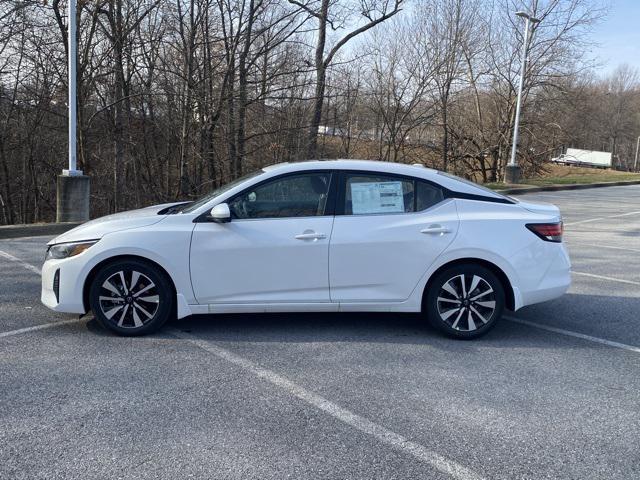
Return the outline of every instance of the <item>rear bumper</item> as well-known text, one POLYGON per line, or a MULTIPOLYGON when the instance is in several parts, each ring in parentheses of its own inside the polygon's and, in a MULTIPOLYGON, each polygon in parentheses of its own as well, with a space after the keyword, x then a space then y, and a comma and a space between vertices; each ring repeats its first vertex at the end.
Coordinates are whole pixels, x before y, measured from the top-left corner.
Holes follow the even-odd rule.
POLYGON ((564 245, 559 243, 557 252, 550 263, 548 268, 537 284, 532 288, 521 291, 522 297, 522 306, 534 304, 554 299, 560 297, 568 290, 571 285, 571 263, 566 249, 564 245))

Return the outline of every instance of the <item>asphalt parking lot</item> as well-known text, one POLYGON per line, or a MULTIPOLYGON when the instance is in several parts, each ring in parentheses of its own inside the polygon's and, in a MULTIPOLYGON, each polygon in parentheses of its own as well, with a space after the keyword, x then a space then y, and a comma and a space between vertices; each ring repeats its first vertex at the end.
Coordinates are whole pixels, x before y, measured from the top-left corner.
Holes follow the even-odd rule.
POLYGON ((157 335, 135 339, 115 337, 100 328, 93 319, 53 313, 39 303, 39 271, 47 237, 0 240, 0 479, 110 478, 309 479, 492 479, 640 479, 640 185, 528 194, 525 199, 554 202, 562 209, 574 272, 572 289, 562 298, 515 312, 484 338, 470 343, 443 338, 416 315, 381 314, 227 315, 191 318, 174 322, 157 335))

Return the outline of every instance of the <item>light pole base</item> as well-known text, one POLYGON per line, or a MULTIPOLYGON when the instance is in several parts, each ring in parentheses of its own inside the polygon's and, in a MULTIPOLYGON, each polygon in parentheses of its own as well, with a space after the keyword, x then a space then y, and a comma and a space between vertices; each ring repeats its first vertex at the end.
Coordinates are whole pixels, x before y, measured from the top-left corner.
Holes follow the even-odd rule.
POLYGON ((83 222, 89 220, 90 177, 80 174, 79 176, 74 170, 73 174, 65 174, 57 176, 57 203, 56 222, 83 222))
POLYGON ((506 167, 504 180, 506 184, 515 184, 519 183, 520 177, 520 167, 516 165, 507 165, 506 167))

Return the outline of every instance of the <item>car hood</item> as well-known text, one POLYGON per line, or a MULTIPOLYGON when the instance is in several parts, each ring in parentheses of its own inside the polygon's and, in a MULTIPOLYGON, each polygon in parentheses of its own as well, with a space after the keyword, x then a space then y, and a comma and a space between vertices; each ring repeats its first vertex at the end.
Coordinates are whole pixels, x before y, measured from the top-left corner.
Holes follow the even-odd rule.
POLYGON ((165 215, 158 215, 159 212, 168 207, 185 202, 175 202, 151 206, 140 209, 122 212, 98 218, 82 224, 52 239, 48 244, 52 244, 99 239, 108 233, 142 227, 154 224, 165 218, 165 215))
POLYGON ((531 212, 539 214, 545 215, 556 218, 558 222, 561 218, 560 211, 558 207, 550 203, 539 202, 527 202, 518 200, 518 204, 522 207, 531 212))

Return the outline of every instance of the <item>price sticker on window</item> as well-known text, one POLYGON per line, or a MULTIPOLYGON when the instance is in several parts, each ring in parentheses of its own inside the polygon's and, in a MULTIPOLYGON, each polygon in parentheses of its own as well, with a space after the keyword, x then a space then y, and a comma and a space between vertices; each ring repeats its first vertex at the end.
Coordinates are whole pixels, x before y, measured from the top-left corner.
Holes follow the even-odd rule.
POLYGON ((356 215, 361 214, 397 213, 405 211, 403 191, 401 181, 392 181, 388 182, 378 182, 356 183, 350 184, 352 204, 352 213, 356 215))

